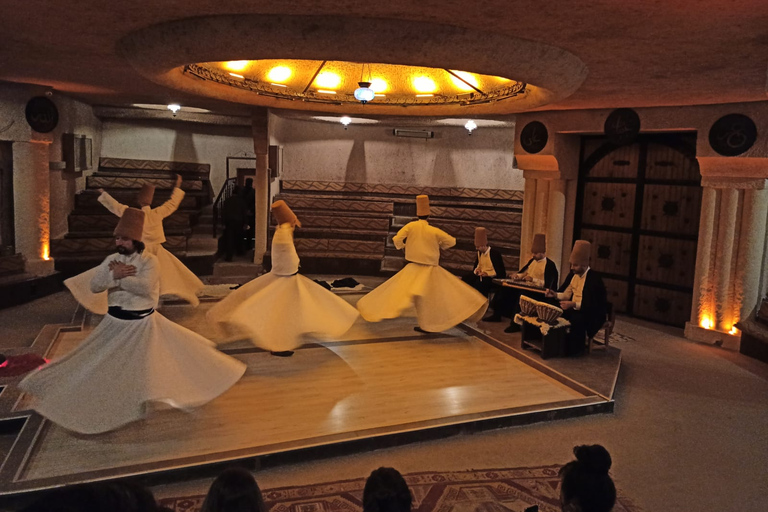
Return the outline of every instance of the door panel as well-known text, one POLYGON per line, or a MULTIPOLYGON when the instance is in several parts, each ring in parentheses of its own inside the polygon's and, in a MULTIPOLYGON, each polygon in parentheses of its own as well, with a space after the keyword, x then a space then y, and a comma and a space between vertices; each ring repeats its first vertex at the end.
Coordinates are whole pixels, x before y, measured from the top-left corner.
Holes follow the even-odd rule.
POLYGON ((635 196, 635 185, 624 183, 586 183, 584 193, 584 205, 582 217, 584 224, 590 224, 617 227, 631 228, 633 223, 635 196))

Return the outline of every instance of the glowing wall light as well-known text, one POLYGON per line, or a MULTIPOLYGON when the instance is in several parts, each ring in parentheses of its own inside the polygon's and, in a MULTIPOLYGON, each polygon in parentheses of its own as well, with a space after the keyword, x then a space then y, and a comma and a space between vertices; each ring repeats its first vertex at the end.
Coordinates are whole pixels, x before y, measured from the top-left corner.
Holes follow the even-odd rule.
POLYGON ((41 255, 42 259, 47 261, 50 260, 50 249, 49 244, 47 241, 42 243, 41 251, 41 255))
POLYGON ((290 78, 292 74, 292 70, 288 67, 284 66, 276 66, 270 70, 267 74, 267 78, 272 82, 283 82, 290 78))
POLYGON ((705 329, 712 329, 714 325, 712 318, 706 315, 703 315, 700 321, 700 326, 705 329))
POLYGON ((420 76, 413 79, 413 86, 416 91, 420 93, 430 93, 434 92, 437 88, 436 84, 431 78, 424 76, 420 76))
POLYGON ((248 60, 241 60, 239 61, 229 61, 224 63, 224 67, 230 71, 242 71, 248 66, 249 62, 248 60))
POLYGON ((338 87, 341 82, 341 78, 338 74, 331 72, 327 71, 321 73, 316 77, 315 82, 317 86, 327 89, 334 89, 338 87))

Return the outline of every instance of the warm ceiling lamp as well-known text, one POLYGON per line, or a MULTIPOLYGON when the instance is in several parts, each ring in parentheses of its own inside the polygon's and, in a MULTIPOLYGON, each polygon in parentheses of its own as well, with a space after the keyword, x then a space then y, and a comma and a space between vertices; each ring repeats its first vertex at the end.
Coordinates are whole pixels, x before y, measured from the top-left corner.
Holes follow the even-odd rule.
POLYGON ((468 91, 475 90, 478 86, 478 82, 476 76, 468 72, 451 70, 451 79, 454 85, 459 89, 463 91, 468 91))
POLYGON ((280 83, 286 81, 292 75, 292 71, 289 67, 283 66, 276 66, 267 73, 267 77, 271 82, 275 82, 280 83))
POLYGON ((248 66, 249 60, 241 60, 239 61, 229 61, 224 64, 224 67, 230 71, 242 71, 248 66))
POLYGON ((317 86, 322 87, 328 89, 333 89, 338 87, 341 82, 341 78, 338 74, 331 72, 327 71, 319 74, 316 78, 315 82, 317 86))
POLYGON ((413 85, 417 92, 422 93, 431 93, 435 91, 437 87, 434 81, 430 78, 426 76, 419 76, 413 79, 413 85))
POLYGON ((370 81, 371 83, 370 88, 377 94, 385 92, 387 90, 388 86, 387 82, 381 78, 375 78, 370 81))

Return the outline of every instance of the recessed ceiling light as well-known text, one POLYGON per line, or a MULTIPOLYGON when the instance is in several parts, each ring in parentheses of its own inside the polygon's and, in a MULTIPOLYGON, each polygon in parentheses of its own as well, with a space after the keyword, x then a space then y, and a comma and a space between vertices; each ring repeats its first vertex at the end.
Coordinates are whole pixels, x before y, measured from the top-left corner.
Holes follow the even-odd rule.
POLYGON ((267 78, 272 82, 282 82, 287 80, 292 74, 291 68, 284 66, 276 66, 270 70, 267 74, 267 78))
POLYGON ((323 94, 334 94, 335 96, 336 92, 334 91, 324 90, 318 89, 317 92, 323 94))
POLYGON ((242 71, 248 66, 249 60, 241 60, 239 61, 229 61, 224 63, 225 68, 231 71, 242 71))
POLYGON ((417 94, 416 97, 432 97, 435 95, 431 94, 417 94))
POLYGON ((275 83, 270 83, 270 85, 278 87, 283 87, 283 88, 287 87, 287 85, 275 83))
POLYGON ((316 77, 315 82, 318 86, 329 89, 337 88, 341 82, 341 78, 338 74, 331 72, 327 71, 321 73, 316 77))
POLYGON ((432 79, 426 76, 419 76, 413 79, 413 85, 417 92, 422 93, 429 93, 434 92, 437 88, 436 84, 432 79))
POLYGON ((244 76, 239 74, 233 73, 230 72, 229 75, 240 79, 244 79, 244 76))

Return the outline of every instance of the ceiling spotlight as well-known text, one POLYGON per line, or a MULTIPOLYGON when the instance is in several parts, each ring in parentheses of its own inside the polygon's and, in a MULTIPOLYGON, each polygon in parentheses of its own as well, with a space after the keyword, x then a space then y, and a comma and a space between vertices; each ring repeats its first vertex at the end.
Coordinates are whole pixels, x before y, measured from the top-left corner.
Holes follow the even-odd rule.
POLYGON ((468 131, 468 135, 471 135, 472 133, 477 127, 476 123, 472 120, 469 120, 464 126, 468 131))
POLYGON ((351 122, 351 118, 347 116, 343 116, 340 120, 341 124, 345 125, 344 126, 345 131, 351 122))
POLYGON ((173 112, 173 116, 175 117, 180 109, 182 107, 178 104, 170 104, 166 107, 173 112))

